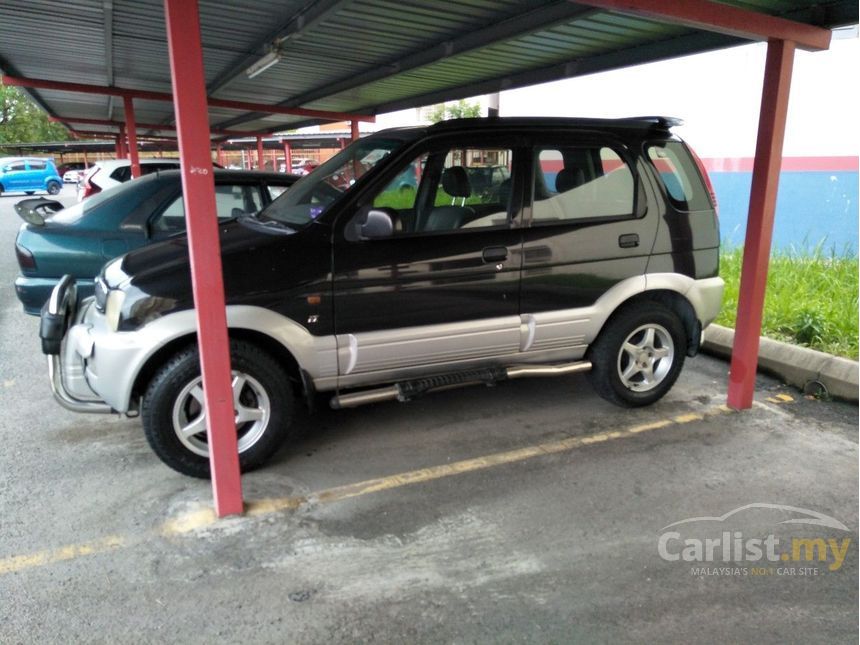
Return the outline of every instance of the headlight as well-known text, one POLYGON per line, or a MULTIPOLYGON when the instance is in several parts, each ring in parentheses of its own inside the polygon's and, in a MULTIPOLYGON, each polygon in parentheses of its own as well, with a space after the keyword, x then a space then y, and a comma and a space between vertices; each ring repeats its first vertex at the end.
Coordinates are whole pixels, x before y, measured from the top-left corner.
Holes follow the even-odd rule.
POLYGON ((126 296, 125 291, 113 289, 108 292, 105 309, 105 315, 110 330, 116 332, 118 328, 121 310, 126 296))

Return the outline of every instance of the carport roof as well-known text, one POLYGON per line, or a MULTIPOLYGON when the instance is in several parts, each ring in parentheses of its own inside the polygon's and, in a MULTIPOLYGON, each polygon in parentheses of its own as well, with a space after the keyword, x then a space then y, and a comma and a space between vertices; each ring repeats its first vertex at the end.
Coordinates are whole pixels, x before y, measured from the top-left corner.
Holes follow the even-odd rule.
MULTIPOLYGON (((199 0, 207 89, 212 98, 367 115, 509 89, 745 43, 743 38, 564 1, 526 0, 461 0, 457 2, 372 0, 245 0, 199 0), (252 79, 244 71, 276 45, 283 56, 282 61, 252 79)), ((6 75, 170 93, 171 85, 162 0, 30 0, 22 3, 5 3, 0 13, 0 69, 6 75)), ((858 22, 858 6, 855 0, 732 0, 721 4, 828 28, 858 22)), ((26 91, 50 114, 75 127, 74 118, 123 119, 123 101, 115 97, 47 89, 31 89, 26 91)), ((320 122, 307 116, 246 112, 210 106, 211 126, 252 133, 285 130, 320 122)), ((135 112, 139 123, 173 124, 173 106, 170 102, 136 99, 135 112)))

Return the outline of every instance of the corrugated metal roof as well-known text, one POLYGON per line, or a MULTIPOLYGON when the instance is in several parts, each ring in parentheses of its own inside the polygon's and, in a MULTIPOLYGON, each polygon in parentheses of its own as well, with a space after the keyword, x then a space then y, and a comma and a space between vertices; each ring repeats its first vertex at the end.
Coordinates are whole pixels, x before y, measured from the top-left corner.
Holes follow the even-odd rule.
MULTIPOLYGON (((737 38, 590 8, 567 1, 517 0, 461 0, 457 2, 378 0, 200 0, 201 26, 207 84, 213 97, 325 110, 369 114, 475 95, 741 43, 737 38), (243 70, 262 56, 279 36, 284 60, 251 80, 243 70)), ((171 92, 162 0, 31 0, 19 3, 2 0, 0 4, 0 67, 7 74, 45 79, 171 92)), ((725 4, 826 27, 857 23, 858 5, 852 0, 734 0, 725 4)), ((51 90, 34 90, 30 93, 52 114, 64 118, 123 119, 122 100, 51 90)), ((217 108, 209 111, 211 125, 253 132, 311 124, 306 117, 245 113, 217 108)), ((173 123, 172 105, 166 102, 135 100, 136 116, 141 123, 173 123)))

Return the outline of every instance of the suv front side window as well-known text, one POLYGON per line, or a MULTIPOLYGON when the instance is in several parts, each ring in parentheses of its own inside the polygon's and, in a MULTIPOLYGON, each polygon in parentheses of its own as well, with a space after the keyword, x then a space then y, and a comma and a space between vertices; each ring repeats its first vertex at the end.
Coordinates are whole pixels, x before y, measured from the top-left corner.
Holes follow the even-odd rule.
POLYGON ((385 210, 392 217, 395 234, 416 234, 446 232, 467 229, 508 226, 511 198, 510 180, 514 149, 503 147, 463 146, 459 145, 422 153, 400 169, 392 180, 372 198, 372 207, 385 210))

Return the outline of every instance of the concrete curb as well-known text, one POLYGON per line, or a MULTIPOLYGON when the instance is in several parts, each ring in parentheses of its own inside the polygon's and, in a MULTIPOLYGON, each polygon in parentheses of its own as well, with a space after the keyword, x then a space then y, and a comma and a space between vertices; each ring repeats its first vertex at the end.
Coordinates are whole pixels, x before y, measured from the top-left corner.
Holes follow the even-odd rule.
MULTIPOLYGON (((858 403, 858 388, 860 388, 860 363, 814 350, 762 337, 760 343, 758 369, 783 379, 786 383, 802 389, 809 384, 817 382, 823 385, 831 397, 858 403)), ((704 352, 724 358, 730 358, 734 339, 734 329, 712 324, 705 331, 702 348, 704 352)))

